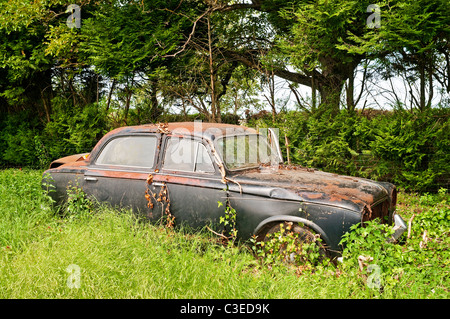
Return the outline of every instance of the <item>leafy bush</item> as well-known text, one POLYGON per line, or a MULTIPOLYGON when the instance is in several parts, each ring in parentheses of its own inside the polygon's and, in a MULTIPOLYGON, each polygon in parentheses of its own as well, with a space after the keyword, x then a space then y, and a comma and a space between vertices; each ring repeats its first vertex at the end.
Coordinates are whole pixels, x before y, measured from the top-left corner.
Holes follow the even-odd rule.
MULTIPOLYGON (((384 284, 388 279, 388 277, 394 277, 399 271, 399 265, 403 257, 402 250, 402 246, 389 242, 390 238, 394 232, 393 227, 380 223, 377 219, 366 223, 364 227, 359 224, 352 226, 350 231, 343 236, 341 243, 345 247, 343 252, 344 268, 345 271, 359 269, 360 271, 360 276, 367 281, 369 277, 366 272, 369 265, 377 265, 370 268, 372 269, 376 268, 378 274, 383 274, 383 279, 378 277, 376 287, 380 288, 382 283, 384 284)), ((370 288, 374 287, 373 282, 369 284, 370 288)))
POLYGON ((93 212, 95 202, 89 198, 88 198, 86 194, 83 190, 79 185, 69 185, 67 189, 67 196, 68 194, 67 202, 65 205, 63 214, 71 220, 73 219, 85 217, 93 212))
POLYGON ((43 126, 37 118, 32 116, 31 112, 24 111, 24 112, 13 114, 7 114, 2 122, 0 134, 0 159, 3 165, 22 166, 27 166, 34 167, 38 166, 38 160, 35 155, 36 149, 35 136, 38 136, 43 126))
MULTIPOLYGON (((325 253, 322 249, 321 240, 319 236, 313 236, 307 239, 307 235, 303 234, 302 235, 295 231, 295 225, 291 222, 287 223, 281 223, 274 232, 267 234, 264 240, 259 242, 253 237, 250 239, 251 249, 260 260, 263 265, 267 265, 271 267, 276 266, 286 267, 286 264, 296 268, 297 273, 314 270, 316 267, 325 266, 329 266, 329 259, 325 258, 325 253)), ((298 227, 305 227, 299 222, 298 227)))
POLYGON ((77 153, 89 152, 98 141, 110 128, 105 112, 94 103, 81 108, 74 108, 70 102, 62 98, 53 98, 52 103, 53 111, 50 122, 43 122, 33 114, 27 111, 17 113, 7 114, 0 123, 1 130, 0 135, 0 159, 2 166, 26 166, 45 169, 52 160, 77 153))
POLYGON ((45 127, 43 131, 43 139, 51 159, 55 159, 64 156, 79 153, 89 152, 103 135, 109 130, 106 113, 95 104, 88 105, 83 108, 79 108, 73 107, 67 100, 56 98, 53 101, 53 109, 52 120, 45 127))
POLYGON ((390 117, 375 120, 374 124, 377 128, 375 138, 369 145, 374 151, 374 155, 382 161, 386 167, 391 167, 393 182, 403 187, 422 191, 433 188, 437 190, 437 181, 440 176, 448 179, 450 171, 450 151, 448 142, 450 138, 450 126, 446 109, 437 109, 419 113, 402 112, 398 111, 390 117))
POLYGON ((393 227, 373 221, 368 223, 363 227, 359 225, 352 226, 350 233, 345 234, 341 242, 345 247, 343 253, 343 271, 349 273, 359 278, 368 284, 370 288, 378 288, 381 292, 388 289, 392 291, 396 289, 418 287, 422 289, 429 287, 435 292, 439 291, 445 295, 449 293, 448 288, 450 284, 449 280, 450 252, 450 208, 448 204, 448 195, 446 189, 441 189, 437 195, 426 194, 419 197, 417 215, 413 214, 410 218, 408 223, 410 228, 400 239, 400 243, 393 243, 388 240, 394 231, 393 227), (376 274, 370 271, 376 270, 376 274))

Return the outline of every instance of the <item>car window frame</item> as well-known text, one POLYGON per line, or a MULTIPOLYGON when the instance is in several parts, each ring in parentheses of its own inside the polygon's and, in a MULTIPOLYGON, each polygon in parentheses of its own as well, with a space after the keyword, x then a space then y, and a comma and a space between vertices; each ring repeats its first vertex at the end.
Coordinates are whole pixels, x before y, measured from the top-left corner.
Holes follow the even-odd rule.
MULTIPOLYGON (((219 140, 226 138, 232 137, 236 137, 250 135, 260 136, 260 134, 258 133, 253 133, 243 132, 245 133, 240 133, 232 134, 225 136, 221 136, 217 137, 214 141, 214 146, 222 163, 227 171, 231 173, 233 173, 250 170, 261 167, 260 164, 259 164, 252 166, 245 167, 239 168, 229 168, 224 158, 224 154, 219 150, 218 144, 219 140)), ((265 141, 270 145, 267 140, 265 141)))
POLYGON ((213 176, 218 175, 218 170, 212 153, 210 149, 208 144, 202 139, 194 136, 178 135, 174 135, 170 134, 163 137, 162 145, 163 145, 161 154, 159 159, 160 161, 159 166, 160 170, 166 173, 186 174, 193 175, 209 176, 213 176), (214 171, 210 172, 195 171, 197 163, 196 162, 198 154, 198 146, 196 149, 196 156, 194 164, 194 170, 191 171, 183 170, 168 169, 164 167, 164 162, 168 144, 171 138, 178 138, 189 139, 196 142, 201 145, 205 148, 207 153, 210 158, 214 171))
POLYGON ((124 170, 141 171, 146 171, 155 169, 158 165, 159 156, 161 141, 161 134, 153 133, 134 133, 132 134, 125 134, 117 135, 113 136, 104 143, 101 147, 97 153, 94 158, 92 158, 90 166, 92 167, 105 169, 114 168, 119 168, 124 170), (153 160, 153 164, 151 167, 143 166, 138 166, 119 164, 101 164, 97 163, 98 159, 107 146, 109 144, 113 141, 122 138, 126 138, 129 137, 147 137, 156 139, 156 143, 154 155, 153 160))

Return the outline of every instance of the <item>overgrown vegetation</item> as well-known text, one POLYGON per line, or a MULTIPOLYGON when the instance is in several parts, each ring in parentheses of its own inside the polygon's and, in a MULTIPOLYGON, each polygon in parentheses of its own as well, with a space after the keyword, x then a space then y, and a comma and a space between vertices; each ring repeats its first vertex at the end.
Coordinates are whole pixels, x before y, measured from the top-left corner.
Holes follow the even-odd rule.
POLYGON ((290 222, 286 223, 281 223, 275 226, 273 231, 269 232, 262 241, 258 241, 256 237, 250 238, 251 248, 256 256, 262 264, 271 267, 279 264, 295 268, 296 273, 300 274, 305 271, 312 271, 317 267, 326 266, 330 266, 331 259, 326 255, 321 244, 321 238, 312 234, 305 233, 303 224, 296 224, 290 222), (302 231, 295 231, 298 226, 302 231))
MULTIPOLYGON (((40 184, 42 171, 10 169, 0 171, 0 297, 6 298, 310 298, 449 298, 450 277, 449 270, 450 250, 450 212, 448 191, 442 189, 436 194, 399 194, 398 212, 410 223, 410 231, 403 236, 399 243, 387 243, 391 229, 376 223, 369 223, 365 228, 357 227, 344 238, 343 263, 310 263, 307 268, 304 263, 287 265, 283 259, 277 257, 275 248, 271 259, 258 259, 249 242, 226 246, 207 230, 195 234, 147 223, 132 215, 130 211, 118 211, 90 202, 75 184, 69 190, 70 200, 60 213, 52 208, 50 199, 42 192, 40 184)), ((318 256, 311 254, 311 262, 318 256)))
POLYGON ((29 111, 0 115, 0 166, 25 166, 37 168, 46 168, 52 160, 65 156, 79 153, 90 152, 100 138, 111 129, 111 124, 106 115, 98 106, 94 104, 81 108, 76 108, 67 100, 55 98, 53 113, 49 122, 41 122, 37 116, 29 111))

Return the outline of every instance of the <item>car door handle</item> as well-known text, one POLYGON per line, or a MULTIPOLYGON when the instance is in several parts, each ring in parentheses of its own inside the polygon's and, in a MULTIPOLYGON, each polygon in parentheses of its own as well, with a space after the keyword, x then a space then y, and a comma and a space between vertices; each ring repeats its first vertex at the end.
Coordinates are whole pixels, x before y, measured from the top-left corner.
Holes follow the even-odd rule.
POLYGON ((97 181, 97 178, 93 177, 85 177, 84 180, 87 181, 93 181, 93 182, 97 181))
POLYGON ((151 185, 159 187, 165 186, 165 184, 163 183, 157 182, 153 182, 151 185))

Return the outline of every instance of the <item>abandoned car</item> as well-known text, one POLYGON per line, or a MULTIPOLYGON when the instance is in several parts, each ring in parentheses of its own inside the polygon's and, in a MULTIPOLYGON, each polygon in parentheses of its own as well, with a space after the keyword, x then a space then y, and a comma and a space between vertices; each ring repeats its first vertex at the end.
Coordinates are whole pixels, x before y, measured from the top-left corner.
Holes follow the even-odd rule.
POLYGON ((236 226, 238 238, 245 239, 255 235, 261 239, 282 223, 299 223, 296 231, 319 236, 328 251, 332 254, 342 250, 339 244, 342 236, 355 224, 378 218, 383 222, 395 225, 395 240, 406 230, 404 220, 395 212, 396 202, 396 190, 393 184, 329 173, 307 168, 283 164, 277 138, 272 134, 263 134, 253 129, 235 125, 194 122, 151 124, 118 128, 105 135, 89 153, 70 156, 54 161, 43 175, 43 185, 53 184, 55 190, 49 194, 60 204, 67 198, 67 186, 78 185, 88 195, 101 202, 106 202, 114 206, 131 207, 136 213, 143 214, 153 221, 171 216, 176 225, 187 225, 195 229, 206 226, 221 232, 224 228, 219 221, 224 214, 224 206, 219 206, 219 202, 229 205, 236 210, 236 226))

